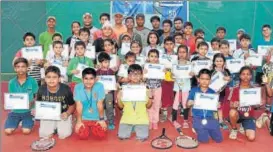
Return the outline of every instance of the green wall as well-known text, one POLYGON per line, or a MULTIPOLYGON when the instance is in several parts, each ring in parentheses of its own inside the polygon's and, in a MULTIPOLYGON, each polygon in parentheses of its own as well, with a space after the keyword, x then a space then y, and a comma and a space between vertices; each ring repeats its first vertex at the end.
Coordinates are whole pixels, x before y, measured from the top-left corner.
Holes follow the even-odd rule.
MULTIPOLYGON (((36 34, 37 40, 40 33, 46 30, 46 17, 52 15, 57 18, 57 30, 63 34, 64 39, 71 35, 70 25, 72 21, 76 20, 81 22, 83 13, 88 12, 93 13, 93 21, 95 26, 99 28, 99 14, 102 12, 110 12, 110 3, 106 1, 102 2, 97 1, 95 2, 74 2, 53 1, 49 2, 1 2, 1 16, 2 14, 1 22, 2 26, 1 29, 2 33, 1 38, 2 45, 1 50, 1 74, 3 80, 10 78, 10 73, 13 73, 13 69, 11 63, 14 56, 18 49, 22 48, 22 37, 25 32, 30 31, 36 34)), ((194 28, 203 28, 206 33, 206 39, 209 40, 214 36, 216 28, 219 26, 225 26, 227 29, 227 38, 235 38, 237 29, 243 28, 252 36, 254 47, 256 40, 261 39, 261 26, 265 23, 269 24, 273 27, 273 2, 233 2, 190 2, 189 9, 190 7, 190 21, 193 22, 194 28)))

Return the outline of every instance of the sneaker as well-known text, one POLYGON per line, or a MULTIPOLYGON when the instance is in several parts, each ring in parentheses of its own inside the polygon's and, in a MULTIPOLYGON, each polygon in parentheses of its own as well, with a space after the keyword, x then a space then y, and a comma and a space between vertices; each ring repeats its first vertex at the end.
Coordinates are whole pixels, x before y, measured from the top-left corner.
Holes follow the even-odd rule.
POLYGON ((115 129, 115 125, 113 124, 109 124, 108 129, 110 130, 114 130, 115 129))
POLYGON ((152 126, 153 129, 156 130, 158 129, 158 124, 157 123, 153 123, 152 126))
POLYGON ((241 134, 245 134, 245 131, 241 123, 239 130, 239 131, 241 134))
POLYGON ((163 110, 160 116, 160 122, 165 122, 167 119, 167 110, 163 110))
POLYGON ((183 126, 183 128, 189 128, 189 125, 187 121, 184 121, 183 126))
POLYGON ((229 129, 228 128, 228 126, 223 122, 221 122, 220 125, 221 128, 225 130, 229 129))
POLYGON ((231 129, 229 136, 229 138, 234 140, 237 139, 237 135, 238 131, 237 129, 231 129))

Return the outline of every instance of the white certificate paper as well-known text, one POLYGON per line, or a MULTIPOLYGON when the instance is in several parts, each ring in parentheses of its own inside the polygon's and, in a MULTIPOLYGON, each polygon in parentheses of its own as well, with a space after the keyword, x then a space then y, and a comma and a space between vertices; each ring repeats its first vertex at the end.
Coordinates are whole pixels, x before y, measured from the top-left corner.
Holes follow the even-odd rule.
POLYGON ((43 59, 43 55, 42 46, 35 46, 33 47, 26 47, 22 48, 21 53, 22 51, 22 57, 26 58, 27 59, 43 59))
POLYGON ((136 62, 134 63, 141 65, 139 66, 144 66, 146 59, 146 57, 144 56, 137 56, 136 58, 136 62))
POLYGON ((271 47, 272 49, 273 47, 273 45, 258 45, 258 49, 256 50, 258 50, 258 54, 264 56, 266 56, 268 53, 271 47))
POLYGON ((5 93, 4 96, 4 108, 7 110, 26 109, 29 109, 29 97, 27 93, 5 93))
POLYGON ((118 75, 118 76, 126 78, 128 77, 128 70, 129 66, 125 64, 121 64, 119 68, 118 75))
POLYGON ((200 93, 196 93, 195 95, 194 104, 193 108, 196 109, 208 110, 217 111, 218 108, 219 96, 218 94, 212 94, 200 93))
POLYGON ((191 78, 190 73, 191 71, 192 73, 192 65, 190 64, 186 65, 173 65, 172 71, 175 77, 176 78, 180 79, 187 78, 191 78))
POLYGON ((91 59, 96 59, 96 55, 95 46, 94 46, 90 44, 88 44, 86 48, 85 55, 87 57, 91 59))
POLYGON ((123 85, 122 88, 122 94, 121 101, 124 102, 129 101, 142 102, 146 102, 147 100, 147 90, 145 85, 123 85))
POLYGON ((261 88, 259 87, 255 88, 243 89, 240 89, 240 93, 239 97, 240 107, 244 107, 248 106, 259 105, 261 104, 261 88))
POLYGON ((110 57, 111 57, 110 64, 110 68, 118 67, 117 66, 117 55, 113 54, 111 54, 110 57))
POLYGON ((226 40, 229 42, 230 50, 233 51, 237 49, 237 43, 236 39, 228 39, 230 40, 226 40))
POLYGON ((126 55, 130 50, 130 43, 122 43, 121 50, 121 55, 126 55))
MULTIPOLYGON (((69 56, 69 45, 67 44, 63 44, 63 50, 61 54, 61 56, 67 59, 69 56)), ((54 56, 53 46, 51 43, 49 47, 50 49, 48 53, 50 53, 50 55, 54 56)))
POLYGON ((256 55, 252 54, 254 55, 250 55, 245 61, 247 65, 258 66, 262 66, 262 64, 263 56, 256 54, 258 55, 254 54, 256 55))
POLYGON ((193 64, 193 70, 196 76, 197 74, 198 76, 199 71, 203 69, 209 69, 210 70, 212 65, 212 61, 210 60, 197 60, 192 62, 193 64))
POLYGON ((100 75, 102 76, 98 76, 98 81, 102 83, 104 85, 104 89, 107 90, 116 90, 116 77, 113 75, 100 75))
POLYGON ((52 66, 55 66, 59 68, 62 76, 66 76, 67 71, 67 67, 65 67, 59 64, 55 63, 53 63, 52 66))
POLYGON ((209 88, 213 89, 215 92, 216 92, 220 91, 221 88, 225 86, 225 85, 229 82, 224 80, 224 78, 223 80, 224 76, 222 72, 218 72, 212 76, 210 86, 209 84, 209 88))
POLYGON ((35 119, 48 120, 61 120, 61 103, 59 102, 52 102, 40 101, 36 101, 35 104, 35 119))
POLYGON ((144 74, 145 79, 146 78, 153 79, 164 79, 165 76, 164 69, 165 68, 164 65, 158 64, 145 64, 144 67, 145 70, 146 68, 147 72, 148 73, 144 74))
POLYGON ((214 56, 214 55, 218 53, 220 53, 220 51, 208 51, 207 55, 205 56, 211 59, 212 61, 214 56))
POLYGON ((171 55, 163 54, 159 59, 160 64, 162 64, 166 67, 164 68, 172 68, 173 64, 177 64, 178 62, 178 56, 176 55, 171 55))
POLYGON ((76 70, 77 70, 81 71, 79 73, 74 75, 76 77, 82 79, 82 72, 84 69, 90 67, 84 64, 78 63, 76 70))
POLYGON ((243 66, 245 66, 245 64, 244 59, 228 59, 230 60, 226 60, 226 65, 228 70, 232 73, 238 73, 243 66))

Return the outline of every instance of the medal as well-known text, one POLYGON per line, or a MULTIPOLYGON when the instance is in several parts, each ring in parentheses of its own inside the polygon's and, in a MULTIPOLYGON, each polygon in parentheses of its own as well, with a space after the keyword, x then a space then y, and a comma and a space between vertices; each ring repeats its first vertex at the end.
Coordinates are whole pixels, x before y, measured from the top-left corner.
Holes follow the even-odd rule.
POLYGON ((249 112, 245 112, 244 115, 246 117, 250 116, 249 115, 249 112))
POLYGON ((201 125, 206 125, 207 123, 207 119, 202 119, 201 123, 203 124, 201 125))

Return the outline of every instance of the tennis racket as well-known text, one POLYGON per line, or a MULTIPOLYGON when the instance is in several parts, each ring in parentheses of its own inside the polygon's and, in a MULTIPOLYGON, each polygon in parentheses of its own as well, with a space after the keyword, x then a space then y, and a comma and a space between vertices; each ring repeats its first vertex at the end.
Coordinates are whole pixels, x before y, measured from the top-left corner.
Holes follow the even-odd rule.
POLYGON ((183 134, 181 129, 179 128, 175 129, 179 132, 180 136, 176 137, 175 142, 176 145, 181 148, 186 149, 194 149, 198 147, 199 146, 199 142, 194 138, 183 134))
POLYGON ((156 149, 162 149, 162 150, 171 148, 173 145, 173 144, 172 140, 165 135, 165 128, 163 128, 162 131, 162 135, 160 135, 160 136, 156 138, 151 141, 151 146, 156 149))
POLYGON ((56 142, 54 138, 41 138, 38 140, 34 141, 31 145, 32 150, 35 151, 46 151, 54 147, 54 146, 56 142))

